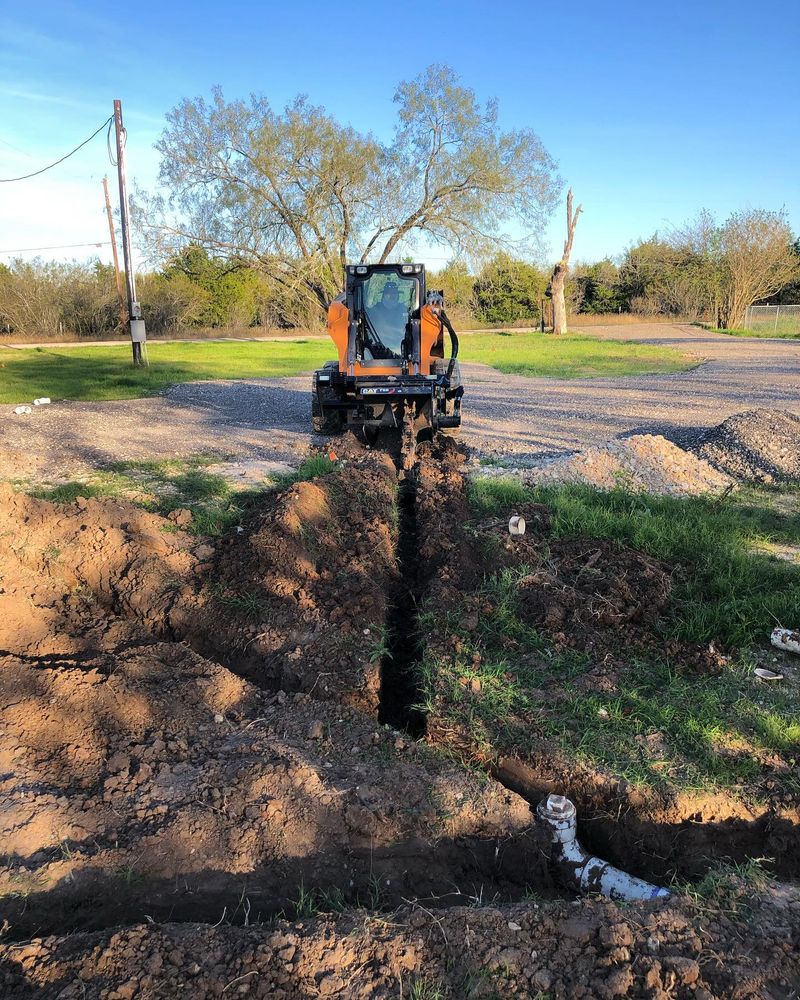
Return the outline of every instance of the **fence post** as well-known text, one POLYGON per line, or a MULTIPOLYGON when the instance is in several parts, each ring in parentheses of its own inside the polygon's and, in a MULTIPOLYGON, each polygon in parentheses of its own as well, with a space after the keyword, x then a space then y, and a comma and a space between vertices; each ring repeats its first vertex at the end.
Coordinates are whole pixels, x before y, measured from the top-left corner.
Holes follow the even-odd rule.
POLYGON ((777 332, 779 315, 780 313, 780 304, 776 308, 775 322, 774 327, 774 334, 778 333, 777 332))

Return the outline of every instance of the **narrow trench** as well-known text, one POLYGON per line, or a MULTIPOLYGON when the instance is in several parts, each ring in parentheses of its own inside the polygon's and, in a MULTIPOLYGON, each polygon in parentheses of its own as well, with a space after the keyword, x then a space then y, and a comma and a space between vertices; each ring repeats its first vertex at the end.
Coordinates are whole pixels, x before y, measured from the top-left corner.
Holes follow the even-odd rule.
MULTIPOLYGON (((280 912, 292 916, 299 885, 340 891, 346 905, 369 905, 374 909, 392 909, 410 895, 430 899, 429 905, 440 907, 463 904, 464 896, 452 891, 455 884, 471 898, 523 899, 534 889, 546 898, 572 898, 573 892, 554 885, 535 822, 529 832, 502 840, 466 837, 422 850, 417 844, 388 849, 383 863, 373 852, 343 880, 339 854, 328 864, 318 857, 284 870, 252 873, 245 878, 252 900, 265 918, 280 912), (381 899, 371 899, 376 871, 382 875, 381 899)), ((12 906, 16 936, 25 936, 44 927, 53 932, 66 925, 73 929, 93 929, 138 921, 144 911, 166 920, 216 920, 225 905, 230 907, 227 919, 235 923, 242 918, 231 901, 243 896, 241 877, 218 871, 186 878, 193 888, 182 894, 167 880, 151 879, 123 894, 112 878, 105 894, 86 887, 39 894, 12 906)), ((399 572, 389 595, 386 622, 386 649, 381 663, 378 720, 419 739, 425 735, 427 719, 423 708, 420 664, 425 652, 424 634, 419 623, 419 604, 429 577, 420 559, 417 511, 417 481, 414 474, 401 475, 398 490, 398 520, 395 556, 399 572)), ((603 820, 587 811, 581 818, 580 834, 587 848, 641 877, 658 879, 670 870, 674 861, 674 839, 680 836, 685 853, 694 854, 693 873, 704 868, 707 857, 720 850, 720 838, 729 855, 738 856, 742 838, 750 845, 745 832, 734 827, 726 838, 724 827, 698 832, 691 824, 680 824, 661 831, 654 824, 627 819, 603 820), (663 840, 665 859, 652 856, 663 840)), ((516 775, 495 771, 491 776, 509 790, 519 792, 534 806, 543 793, 540 776, 522 770, 516 775)), ((765 830, 753 830, 753 841, 763 842, 765 830)), ((774 831, 789 840, 789 830, 774 831)))
POLYGON ((382 659, 378 720, 404 731, 416 739, 423 737, 426 729, 425 713, 420 706, 422 694, 419 665, 424 652, 424 645, 418 619, 418 602, 421 577, 418 556, 418 539, 416 505, 416 482, 412 475, 407 475, 399 480, 398 501, 398 534, 396 546, 396 558, 399 569, 399 578, 390 597, 386 621, 386 651, 382 659))

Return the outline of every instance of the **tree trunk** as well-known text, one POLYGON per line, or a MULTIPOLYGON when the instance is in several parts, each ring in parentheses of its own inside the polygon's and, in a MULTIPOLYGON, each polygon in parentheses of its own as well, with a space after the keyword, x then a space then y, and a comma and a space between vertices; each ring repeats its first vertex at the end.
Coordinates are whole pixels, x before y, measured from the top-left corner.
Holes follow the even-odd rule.
POLYGON ((582 209, 582 204, 573 212, 573 194, 570 188, 567 195, 567 237, 565 241, 562 257, 555 265, 551 278, 551 289, 553 308, 553 333, 559 335, 565 333, 567 329, 567 319, 565 299, 565 286, 569 268, 569 261, 573 243, 574 234, 578 219, 582 209))
POLYGON ((551 288, 553 315, 553 334, 560 334, 565 333, 567 329, 567 320, 565 300, 565 286, 568 269, 559 262, 555 267, 551 279, 551 288))

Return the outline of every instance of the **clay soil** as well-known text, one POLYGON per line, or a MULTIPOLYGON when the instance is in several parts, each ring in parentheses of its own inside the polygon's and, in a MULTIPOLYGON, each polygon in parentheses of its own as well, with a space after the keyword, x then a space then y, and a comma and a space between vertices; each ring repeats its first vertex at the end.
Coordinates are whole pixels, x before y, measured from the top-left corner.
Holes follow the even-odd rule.
MULTIPOLYGON (((547 790, 567 790, 590 821, 582 834, 611 858, 649 877, 678 869, 669 836, 695 825, 692 847, 701 870, 720 834, 735 861, 782 841, 796 853, 796 816, 772 807, 769 818, 734 815, 728 802, 639 800, 611 777, 570 768, 543 744, 477 748, 468 731, 450 726, 442 702, 419 714, 418 660, 451 644, 447 630, 427 629, 426 607, 481 618, 487 537, 495 534, 494 566, 531 564, 547 533, 547 510, 526 510, 531 531, 514 549, 495 525, 470 525, 461 454, 451 443, 422 447, 415 477, 402 481, 391 458, 343 441, 335 473, 269 493, 242 528, 214 542, 191 535, 188 511, 163 518, 112 500, 55 504, 3 489, 0 493, 0 798, 0 922, 0 996, 9 998, 312 997, 786 997, 797 995, 800 893, 763 877, 756 886, 735 874, 698 900, 679 893, 666 902, 626 904, 577 897, 551 877, 547 839, 530 810, 547 790)), ((592 552, 567 543, 523 583, 527 616, 559 641, 592 649, 604 666, 590 682, 604 684, 617 668, 607 630, 623 619, 646 647, 649 626, 670 594, 670 569, 636 553, 625 555, 601 595, 606 618, 588 613, 586 575, 599 561, 592 552)))

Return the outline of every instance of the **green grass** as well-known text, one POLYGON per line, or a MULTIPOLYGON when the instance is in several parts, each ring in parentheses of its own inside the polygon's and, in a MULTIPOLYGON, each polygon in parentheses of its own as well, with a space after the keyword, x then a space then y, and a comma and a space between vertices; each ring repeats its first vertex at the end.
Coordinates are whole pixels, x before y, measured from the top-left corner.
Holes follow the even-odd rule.
POLYGON ((668 624, 669 637, 702 643, 714 639, 733 646, 749 645, 779 623, 787 627, 800 617, 800 567, 768 556, 762 549, 769 544, 800 545, 800 490, 749 490, 724 500, 706 497, 678 498, 617 490, 602 493, 582 484, 524 489, 517 480, 479 479, 472 485, 471 502, 478 515, 501 513, 516 503, 529 502, 546 504, 553 511, 552 532, 555 537, 587 536, 617 541, 682 568, 673 579, 673 612, 668 624))
POLYGON ((630 341, 618 341, 571 333, 561 336, 537 333, 485 333, 462 338, 459 354, 459 360, 481 362, 509 374, 566 378, 611 377, 683 371, 696 364, 697 360, 677 350, 630 341))
MULTIPOLYGON (((336 354, 331 342, 324 341, 244 342, 149 343, 149 368, 133 368, 128 346, 111 346, 68 348, 39 348, 3 351, 0 360, 0 403, 21 403, 46 394, 52 399, 99 400, 134 398, 155 394, 171 384, 196 380, 291 376, 313 369, 336 354)), ((483 362, 509 373, 563 377, 591 377, 679 371, 691 366, 695 361, 674 350, 632 342, 602 340, 573 334, 558 338, 549 335, 488 333, 462 338, 461 359, 483 362)))
MULTIPOLYGON (((165 516, 177 509, 189 509, 193 516, 188 531, 199 536, 218 536, 241 522, 248 508, 263 490, 234 491, 224 477, 208 472, 206 466, 217 460, 203 454, 188 458, 146 462, 137 461, 117 462, 95 472, 84 480, 67 482, 53 487, 38 487, 27 490, 31 495, 56 502, 70 502, 81 496, 88 498, 115 498, 132 503, 165 516)), ((273 486, 272 481, 265 481, 264 489, 273 486)))
POLYGON ((135 398, 154 394, 171 384, 197 380, 289 376, 318 367, 336 353, 332 344, 321 341, 306 342, 150 343, 148 347, 150 366, 146 368, 133 368, 129 346, 111 346, 71 348, 41 348, 3 351, 0 360, 5 363, 0 373, 0 403, 20 403, 45 394, 53 399, 100 400, 135 398))
POLYGON ((119 461, 95 471, 84 479, 49 486, 27 487, 23 482, 16 485, 31 495, 56 502, 73 502, 77 497, 92 498, 116 498, 165 516, 178 509, 189 509, 193 520, 186 530, 198 536, 220 536, 241 522, 267 489, 284 488, 296 482, 312 479, 335 471, 338 466, 325 455, 312 455, 305 459, 295 471, 265 479, 262 487, 236 491, 225 477, 208 471, 207 466, 219 461, 218 457, 200 454, 183 459, 170 459, 158 461, 119 461))
POLYGON ((751 490, 739 497, 713 501, 598 492, 580 485, 527 490, 514 481, 476 480, 470 498, 476 518, 500 515, 521 502, 546 502, 553 512, 552 533, 555 537, 586 536, 616 540, 680 566, 674 577, 674 599, 663 623, 663 637, 704 644, 713 639, 729 644, 731 661, 718 675, 699 674, 664 655, 626 656, 624 631, 609 690, 583 683, 591 662, 586 653, 556 648, 551 639, 523 619, 518 598, 519 582, 529 571, 527 567, 508 568, 485 578, 481 591, 487 601, 477 630, 465 631, 458 607, 445 616, 430 608, 421 623, 433 635, 458 636, 455 654, 429 653, 422 665, 427 710, 470 738, 482 753, 526 753, 546 747, 639 784, 698 789, 725 788, 754 801, 763 796, 766 778, 797 795, 800 791, 797 764, 800 759, 800 678, 790 674, 778 685, 766 685, 753 677, 754 655, 748 649, 764 641, 777 620, 787 623, 800 619, 800 566, 766 557, 756 547, 767 540, 790 545, 800 541, 800 491, 751 490))

